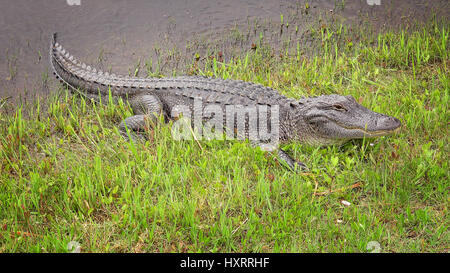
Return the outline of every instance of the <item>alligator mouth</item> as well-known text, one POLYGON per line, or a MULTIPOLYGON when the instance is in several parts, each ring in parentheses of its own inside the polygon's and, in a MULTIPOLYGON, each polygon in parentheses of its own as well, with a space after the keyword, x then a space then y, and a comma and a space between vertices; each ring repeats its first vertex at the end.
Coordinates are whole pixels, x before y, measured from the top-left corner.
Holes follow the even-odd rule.
POLYGON ((370 136, 370 137, 374 137, 383 136, 391 134, 396 133, 399 131, 400 131, 401 126, 398 127, 394 129, 386 130, 378 130, 374 131, 360 130, 364 133, 370 136))
POLYGON ((401 126, 399 126, 393 129, 380 130, 376 130, 372 131, 356 127, 347 127, 340 125, 341 126, 346 129, 348 130, 359 131, 363 133, 366 137, 376 137, 388 135, 398 132, 400 130, 401 126))
MULTIPOLYGON (((368 130, 364 128, 358 127, 349 127, 336 121, 326 117, 328 120, 334 123, 340 127, 344 129, 356 132, 359 132, 363 134, 363 137, 367 138, 384 136, 396 133, 401 130, 401 123, 397 126, 391 128, 378 130, 368 130)), ((359 138, 357 137, 350 137, 353 138, 359 138)))
POLYGON ((358 127, 349 127, 345 125, 335 121, 332 122, 336 123, 339 126, 347 130, 358 131, 364 134, 364 137, 376 137, 389 135, 395 133, 399 131, 401 127, 401 124, 400 124, 394 128, 390 129, 374 130, 368 130, 364 128, 358 127))

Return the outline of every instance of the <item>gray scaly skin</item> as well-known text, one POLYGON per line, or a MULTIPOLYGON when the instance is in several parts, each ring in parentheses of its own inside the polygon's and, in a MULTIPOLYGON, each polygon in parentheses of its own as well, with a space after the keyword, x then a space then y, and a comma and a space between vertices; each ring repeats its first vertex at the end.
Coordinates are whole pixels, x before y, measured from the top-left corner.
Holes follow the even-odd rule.
MULTIPOLYGON (((191 76, 168 78, 140 78, 114 75, 99 71, 78 61, 61 47, 57 41, 54 33, 50 48, 50 59, 54 74, 66 85, 88 97, 98 100, 99 96, 107 98, 110 93, 115 98, 121 98, 129 101, 135 115, 127 118, 119 125, 120 132, 126 139, 128 135, 127 130, 135 131, 144 130, 147 118, 155 122, 160 114, 170 118, 171 110, 177 105, 187 105, 192 108, 195 98, 201 98, 203 103, 219 105, 223 110, 228 105, 239 105, 248 106, 265 105, 269 107, 279 105, 279 142, 284 143, 294 140, 304 143, 320 145, 340 144, 352 139, 384 136, 394 132, 401 127, 400 121, 396 118, 371 111, 356 102, 353 96, 327 95, 296 100, 288 98, 280 94, 276 90, 257 84, 235 80, 229 80, 191 76)), ((305 169, 306 165, 293 159, 283 150, 278 149, 278 156, 293 169, 305 169)))

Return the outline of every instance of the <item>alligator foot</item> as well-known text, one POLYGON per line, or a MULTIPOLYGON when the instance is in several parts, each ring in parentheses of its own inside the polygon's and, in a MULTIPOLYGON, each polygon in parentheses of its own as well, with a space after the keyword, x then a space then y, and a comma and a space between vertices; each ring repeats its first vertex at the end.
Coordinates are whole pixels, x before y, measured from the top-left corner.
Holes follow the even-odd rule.
POLYGON ((136 133, 144 131, 148 124, 154 124, 158 121, 158 117, 162 110, 162 105, 160 101, 157 97, 150 95, 144 95, 133 98, 130 102, 133 111, 138 114, 130 117, 129 117, 122 121, 119 127, 120 134, 128 141, 129 139, 136 140, 136 137, 143 138, 136 133))
POLYGON ((297 172, 300 171, 304 171, 308 170, 307 166, 305 164, 294 159, 284 151, 281 149, 278 150, 278 155, 281 160, 287 164, 290 169, 297 172))
POLYGON ((143 139, 142 135, 138 132, 143 132, 148 123, 147 119, 151 116, 141 115, 134 115, 123 120, 119 126, 119 131, 121 135, 125 140, 129 141, 131 137, 131 140, 135 141, 139 139, 143 139))

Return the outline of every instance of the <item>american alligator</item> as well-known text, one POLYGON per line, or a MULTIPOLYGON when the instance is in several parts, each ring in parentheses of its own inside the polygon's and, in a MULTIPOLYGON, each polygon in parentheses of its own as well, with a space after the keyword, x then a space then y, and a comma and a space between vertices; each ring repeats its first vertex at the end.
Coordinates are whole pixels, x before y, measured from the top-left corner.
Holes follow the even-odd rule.
MULTIPOLYGON (((124 76, 118 76, 100 71, 78 61, 64 49, 56 40, 56 33, 51 40, 50 53, 51 66, 56 77, 67 86, 89 98, 95 99, 112 97, 121 98, 128 101, 135 114, 123 120, 119 126, 120 133, 126 138, 131 135, 130 131, 135 132, 143 130, 149 121, 156 122, 161 114, 169 119, 176 117, 173 110, 180 105, 184 105, 195 112, 195 100, 200 99, 202 103, 213 105, 227 113, 229 106, 258 107, 259 114, 262 114, 261 106, 271 107, 278 110, 274 115, 271 111, 267 116, 276 118, 275 123, 269 123, 265 129, 273 131, 278 128, 277 141, 284 143, 294 140, 307 143, 324 145, 342 143, 351 139, 384 136, 392 133, 401 127, 401 122, 396 118, 374 112, 357 103, 353 96, 326 95, 295 100, 281 95, 275 90, 258 84, 236 80, 230 80, 192 76, 186 76, 167 78, 140 78, 124 76)), ((277 152, 280 159, 293 169, 305 169, 306 165, 293 159, 277 145, 277 152)), ((245 137, 249 138, 253 130, 260 130, 258 126, 265 127, 264 123, 258 123, 257 129, 248 127, 250 118, 246 115, 245 122, 245 137)), ((264 147, 264 141, 252 141, 253 144, 264 147)))

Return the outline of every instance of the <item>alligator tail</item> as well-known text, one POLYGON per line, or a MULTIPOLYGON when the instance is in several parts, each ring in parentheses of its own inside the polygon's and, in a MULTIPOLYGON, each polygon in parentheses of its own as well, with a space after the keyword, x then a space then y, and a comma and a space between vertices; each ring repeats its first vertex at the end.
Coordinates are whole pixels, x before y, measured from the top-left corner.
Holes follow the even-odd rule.
POLYGON ((53 33, 51 39, 49 54, 50 62, 53 74, 65 85, 84 96, 91 98, 98 100, 99 91, 101 95, 108 95, 110 83, 108 83, 112 80, 112 76, 107 73, 104 73, 93 68, 79 61, 59 44, 57 40, 57 33, 53 33))
POLYGON ((79 91, 78 87, 74 86, 74 80, 71 78, 76 78, 76 75, 69 70, 64 63, 65 60, 61 53, 63 49, 57 42, 57 34, 56 32, 52 34, 49 52, 49 57, 52 71, 56 78, 60 80, 60 82, 71 88, 71 89, 75 91, 79 91))

